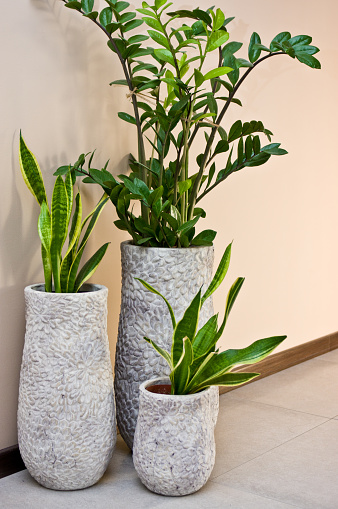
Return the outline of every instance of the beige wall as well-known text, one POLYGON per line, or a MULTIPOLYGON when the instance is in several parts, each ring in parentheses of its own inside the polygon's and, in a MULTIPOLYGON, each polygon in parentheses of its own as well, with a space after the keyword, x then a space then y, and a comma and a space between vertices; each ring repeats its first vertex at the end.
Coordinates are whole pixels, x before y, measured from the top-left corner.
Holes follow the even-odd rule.
MULTIPOLYGON (((338 245, 337 236, 338 205, 337 200, 338 179, 335 132, 337 109, 336 91, 338 58, 335 38, 338 7, 336 0, 323 0, 319 6, 307 0, 285 0, 281 2, 266 0, 219 0, 218 5, 225 8, 228 16, 236 15, 236 19, 230 26, 231 40, 248 41, 253 30, 257 31, 266 45, 279 31, 290 30, 292 34, 311 34, 321 50, 322 71, 311 70, 287 57, 277 57, 267 62, 250 76, 239 95, 246 107, 233 106, 228 121, 257 119, 262 121, 289 152, 288 156, 273 159, 265 166, 245 170, 233 176, 203 203, 209 214, 202 227, 219 230, 215 245, 216 261, 220 258, 226 244, 233 240, 233 257, 227 285, 238 275, 245 276, 246 280, 223 339, 223 346, 240 347, 259 337, 287 333, 288 339, 282 347, 287 348, 336 331, 338 327, 336 301, 338 245)), ((109 87, 107 83, 122 76, 117 60, 107 48, 104 36, 89 22, 73 11, 65 9, 59 0, 10 1, 2 4, 0 26, 1 76, 0 159, 1 182, 0 223, 1 227, 0 262, 0 449, 16 444, 16 411, 19 373, 24 333, 24 310, 23 287, 42 280, 37 227, 38 207, 22 181, 18 163, 18 135, 21 128, 28 144, 37 156, 50 193, 53 182, 52 171, 59 165, 74 161, 80 152, 96 149, 99 165, 110 157, 112 169, 116 172, 126 169, 126 153, 135 150, 135 138, 132 127, 117 119, 116 113, 129 107, 123 89, 109 87)), ((113 243, 94 279, 109 286, 109 330, 112 352, 115 344, 119 308, 120 282, 119 242, 126 237, 111 225, 116 213, 108 204, 88 251, 107 240, 113 243)), ((82 190, 88 209, 99 196, 99 190, 84 185, 82 190)), ((223 311, 225 289, 215 297, 215 309, 223 311)), ((176 0, 179 7, 193 5, 176 0)), ((202 0, 199 5, 207 8, 210 2, 202 0)))

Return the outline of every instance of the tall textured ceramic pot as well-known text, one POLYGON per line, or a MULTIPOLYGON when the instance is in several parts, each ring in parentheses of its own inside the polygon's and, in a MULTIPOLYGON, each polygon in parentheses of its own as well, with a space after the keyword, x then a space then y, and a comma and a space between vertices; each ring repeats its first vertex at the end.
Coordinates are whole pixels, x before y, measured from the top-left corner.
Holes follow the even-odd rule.
MULTIPOLYGON (((135 277, 143 279, 164 295, 173 308, 177 320, 181 319, 185 310, 201 286, 205 292, 213 276, 213 247, 171 248, 149 248, 132 245, 129 241, 121 243, 122 280, 121 306, 115 364, 115 390, 117 422, 121 434, 128 446, 132 448, 138 412, 139 385, 146 380, 169 374, 169 369, 166 363, 143 338, 145 336, 154 340, 163 348, 170 350, 173 329, 170 316, 164 301, 158 296, 146 290, 135 277)), ((212 298, 208 298, 201 311, 199 326, 201 327, 213 314, 212 298)))
POLYGON ((214 427, 216 422, 215 415, 218 409, 214 407, 215 400, 213 387, 199 393, 188 395, 168 395, 149 392, 147 386, 157 384, 168 383, 168 379, 163 378, 148 381, 143 383, 140 388, 140 406, 134 440, 133 457, 135 469, 143 484, 150 490, 161 495, 174 496, 188 495, 197 491, 206 483, 210 476, 215 462, 215 450, 214 427))
POLYGON ((25 287, 26 315, 26 332, 20 378, 18 417, 18 429, 20 453, 29 472, 36 481, 48 488, 58 490, 71 490, 80 489, 93 485, 102 477, 110 460, 116 440, 115 410, 112 372, 107 332, 107 288, 99 285, 84 285, 83 292, 75 294, 45 293, 43 284, 25 287))

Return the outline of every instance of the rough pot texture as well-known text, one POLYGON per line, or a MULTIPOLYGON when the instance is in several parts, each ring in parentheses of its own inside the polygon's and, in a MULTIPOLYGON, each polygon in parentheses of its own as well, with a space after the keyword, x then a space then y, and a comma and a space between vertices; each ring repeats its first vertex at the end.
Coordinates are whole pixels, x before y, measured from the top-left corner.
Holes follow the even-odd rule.
MULTIPOLYGON (((202 285, 205 292, 212 278, 214 252, 213 247, 171 248, 151 248, 136 246, 127 241, 121 244, 122 276, 121 308, 115 362, 115 387, 117 422, 121 434, 128 446, 132 448, 138 412, 139 387, 141 383, 152 378, 169 374, 169 369, 166 363, 142 337, 146 336, 154 340, 163 348, 170 350, 173 330, 169 313, 164 301, 158 296, 146 290, 135 277, 143 279, 164 295, 173 308, 177 320, 181 319, 186 308, 202 285)), ((201 327, 213 314, 212 298, 208 298, 201 311, 199 326, 201 327)))
POLYGON ((215 399, 215 391, 219 388, 213 387, 196 394, 182 396, 157 394, 147 391, 146 386, 156 383, 168 383, 166 378, 144 382, 140 388, 140 401, 139 412, 134 440, 133 459, 135 468, 143 484, 150 490, 161 495, 174 496, 188 495, 197 491, 206 483, 210 476, 215 462, 215 451, 214 428, 216 421, 218 409, 218 403, 215 399))
POLYGON ((26 314, 26 332, 20 378, 18 417, 18 429, 20 453, 29 472, 35 480, 45 487, 58 490, 70 490, 81 489, 92 485, 100 479, 105 471, 112 454, 116 439, 115 411, 112 373, 107 332, 107 288, 97 285, 84 285, 85 292, 74 294, 44 293, 44 285, 35 285, 25 288, 26 314))

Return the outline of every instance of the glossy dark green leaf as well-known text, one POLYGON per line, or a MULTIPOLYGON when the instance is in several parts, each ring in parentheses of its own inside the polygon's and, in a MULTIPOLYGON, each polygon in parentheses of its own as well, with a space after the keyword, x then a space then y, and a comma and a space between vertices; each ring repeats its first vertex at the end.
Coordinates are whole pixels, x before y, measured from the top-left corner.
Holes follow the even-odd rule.
POLYGON ((212 230, 204 230, 194 237, 191 242, 192 245, 200 245, 200 246, 204 245, 209 246, 213 244, 213 241, 216 235, 216 232, 212 230))
POLYGON ((319 61, 314 57, 313 56, 308 54, 305 52, 297 52, 296 54, 296 58, 302 63, 312 68, 317 69, 321 69, 321 65, 319 61))
POLYGON ((81 0, 81 6, 82 8, 85 13, 89 13, 93 10, 94 4, 94 0, 81 0))
POLYGON ((127 113, 123 112, 118 112, 118 117, 127 122, 132 124, 136 125, 136 118, 131 115, 127 113))
POLYGON ((104 27, 112 21, 112 11, 110 7, 105 7, 101 12, 99 18, 100 22, 104 27))
MULTIPOLYGON (((142 25, 143 23, 143 21, 139 19, 135 19, 124 24, 123 28, 123 32, 125 33, 130 31, 142 25)), ((131 43, 131 38, 127 41, 130 43, 131 43)), ((139 38, 142 36, 134 36, 139 38)), ((134 51, 133 54, 135 53, 134 51)))
POLYGON ((260 36, 255 32, 254 32, 251 37, 248 50, 248 54, 250 62, 253 63, 258 60, 259 57, 261 53, 261 49, 254 49, 254 45, 256 44, 260 44, 261 42, 260 36))
POLYGON ((287 41, 291 38, 291 34, 288 32, 282 32, 275 36, 270 45, 270 50, 273 51, 277 51, 281 48, 281 44, 286 41, 287 41))
POLYGON ((66 7, 77 10, 77 11, 81 11, 81 3, 78 1, 73 0, 75 1, 70 1, 66 3, 65 4, 66 7))
POLYGON ((228 137, 228 141, 229 143, 235 140, 241 136, 242 134, 242 122, 239 120, 238 120, 231 126, 228 137))

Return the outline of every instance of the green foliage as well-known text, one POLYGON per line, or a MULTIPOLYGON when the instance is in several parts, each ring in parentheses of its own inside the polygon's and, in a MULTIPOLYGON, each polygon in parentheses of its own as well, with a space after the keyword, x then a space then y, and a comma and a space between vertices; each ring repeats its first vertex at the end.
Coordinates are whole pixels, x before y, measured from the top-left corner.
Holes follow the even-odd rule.
MULTIPOLYGON (((27 186, 41 207, 38 223, 38 231, 41 242, 41 250, 45 281, 45 292, 52 292, 54 287, 56 293, 64 292, 75 293, 79 291, 82 285, 94 273, 105 253, 109 243, 104 244, 78 271, 84 249, 88 239, 105 204, 109 198, 105 196, 101 199, 95 209, 82 221, 82 205, 80 193, 75 194, 75 209, 72 216, 73 202, 73 187, 75 183, 77 171, 75 167, 69 168, 68 166, 59 168, 52 195, 51 208, 49 208, 44 184, 41 172, 35 156, 28 148, 20 132, 20 145, 19 156, 21 171, 27 186), (62 253, 68 234, 69 238, 68 246, 64 255, 62 253), (80 238, 83 232, 82 241, 80 238), (64 179, 61 175, 65 175, 64 179)), ((85 4, 90 7, 91 2, 85 4)))
POLYGON ((304 35, 291 36, 289 32, 281 32, 267 45, 262 44, 259 34, 253 32, 247 50, 247 58, 238 57, 238 52, 243 48, 243 43, 230 40, 228 25, 234 18, 227 18, 220 8, 168 10, 173 4, 164 0, 157 0, 152 3, 142 2, 142 8, 131 10, 128 1, 105 0, 106 6, 99 12, 94 11, 93 0, 71 1, 63 0, 67 7, 78 11, 91 20, 105 33, 109 49, 116 54, 122 66, 124 77, 110 84, 127 87, 133 112, 118 112, 118 118, 129 123, 137 130, 138 153, 130 156, 130 175, 114 178, 106 169, 84 168, 85 155, 81 155, 80 173, 87 182, 99 184, 108 195, 116 208, 119 219, 114 223, 118 228, 128 231, 135 244, 166 247, 187 247, 191 245, 211 245, 216 233, 210 230, 195 232, 198 221, 206 215, 195 213, 197 203, 234 172, 264 164, 272 157, 288 153, 279 144, 270 142, 272 134, 261 121, 237 122, 227 127, 224 118, 231 105, 243 105, 236 95, 243 82, 256 67, 269 58, 279 55, 286 55, 312 68, 319 69, 321 63, 313 56, 320 50, 312 44, 311 36, 304 35), (195 144, 202 148, 195 162, 191 157, 191 148, 195 144), (141 215, 134 215, 135 202, 140 202, 141 215), (210 70, 210 63, 216 58, 219 64, 210 70), (139 26, 143 34, 134 33, 139 26), (268 140, 268 146, 262 141, 265 136, 268 140))
POLYGON ((201 329, 197 331, 199 315, 202 306, 206 299, 210 297, 222 282, 229 266, 231 250, 231 243, 226 249, 213 279, 203 296, 200 290, 189 305, 180 321, 176 323, 170 304, 160 293, 143 280, 138 279, 148 290, 162 297, 165 301, 171 315, 173 324, 173 335, 171 352, 164 351, 153 339, 143 338, 166 360, 170 367, 171 394, 190 394, 198 392, 214 385, 222 385, 229 386, 240 385, 260 375, 256 373, 230 373, 233 368, 240 365, 253 364, 268 356, 287 336, 277 336, 261 339, 242 349, 230 349, 221 353, 216 347, 217 343, 222 334, 230 312, 244 281, 244 278, 238 278, 232 286, 227 297, 224 318, 220 327, 218 328, 217 315, 212 316, 201 329))

